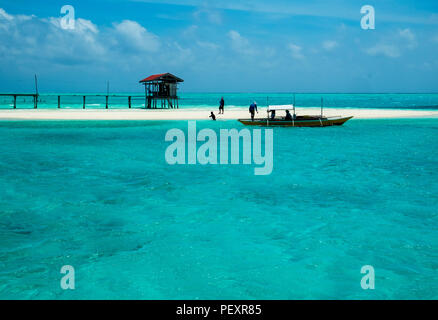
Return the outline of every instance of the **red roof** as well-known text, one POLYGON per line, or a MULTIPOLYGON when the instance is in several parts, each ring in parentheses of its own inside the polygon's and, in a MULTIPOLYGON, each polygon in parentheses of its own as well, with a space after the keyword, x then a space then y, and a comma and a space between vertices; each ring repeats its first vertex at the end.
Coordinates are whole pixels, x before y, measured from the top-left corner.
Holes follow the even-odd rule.
POLYGON ((164 74, 160 74, 152 75, 140 81, 140 83, 153 81, 157 81, 162 79, 162 78, 166 76, 173 79, 178 82, 182 82, 185 81, 169 73, 162 73, 164 74))

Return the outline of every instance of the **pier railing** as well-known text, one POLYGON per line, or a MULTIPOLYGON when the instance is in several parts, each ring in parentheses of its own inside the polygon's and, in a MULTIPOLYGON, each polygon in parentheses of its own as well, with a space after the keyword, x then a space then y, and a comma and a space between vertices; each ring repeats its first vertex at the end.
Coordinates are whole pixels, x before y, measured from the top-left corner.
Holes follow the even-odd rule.
POLYGON ((0 93, 0 108, 14 108, 12 109, 22 108, 26 109, 31 108, 45 108, 49 109, 58 108, 72 108, 76 109, 80 108, 84 109, 89 108, 104 108, 108 109, 112 106, 118 108, 132 108, 133 106, 140 107, 144 106, 145 99, 144 95, 92 94, 38 94, 16 93, 0 93))
POLYGON ((12 98, 13 100, 12 105, 15 110, 17 107, 17 98, 23 98, 24 101, 26 98, 30 98, 33 99, 33 104, 34 108, 37 108, 38 98, 38 94, 26 94, 20 93, 22 94, 0 94, 0 98, 8 98, 12 98))
MULTIPOLYGON (((146 96, 139 94, 40 94, 2 93, 0 96, 0 109, 28 109, 32 108, 49 109, 61 108, 76 109, 111 109, 138 108, 145 108, 146 96)), ((245 97, 234 95, 225 96, 226 107, 246 107, 254 101, 257 101, 258 106, 265 107, 269 104, 289 104, 293 103, 290 96, 273 98, 256 96, 257 97, 245 97)), ((178 98, 178 104, 173 105, 176 107, 195 108, 213 108, 212 111, 219 106, 220 96, 212 94, 200 95, 193 95, 189 94, 178 98)))

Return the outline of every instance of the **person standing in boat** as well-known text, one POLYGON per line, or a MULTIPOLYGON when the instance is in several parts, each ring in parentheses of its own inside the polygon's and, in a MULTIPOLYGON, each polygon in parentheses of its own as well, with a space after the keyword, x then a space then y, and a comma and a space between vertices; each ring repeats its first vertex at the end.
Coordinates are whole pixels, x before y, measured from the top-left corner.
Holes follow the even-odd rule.
POLYGON ((276 111, 274 110, 272 110, 271 113, 271 120, 274 120, 276 115, 276 111))
POLYGON ((259 113, 258 112, 257 107, 257 103, 255 101, 250 105, 249 110, 249 111, 251 115, 251 120, 254 121, 255 112, 259 113))
POLYGON ((224 114, 224 106, 225 104, 224 99, 225 98, 221 97, 219 109, 219 114, 224 114))

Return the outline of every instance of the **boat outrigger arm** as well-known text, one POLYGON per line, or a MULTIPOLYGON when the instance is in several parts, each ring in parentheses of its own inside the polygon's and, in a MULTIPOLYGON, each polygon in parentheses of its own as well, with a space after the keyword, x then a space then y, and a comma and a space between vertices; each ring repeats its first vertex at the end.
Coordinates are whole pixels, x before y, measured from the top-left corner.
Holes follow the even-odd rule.
POLYGON ((250 119, 239 119, 238 121, 245 125, 266 126, 273 126, 296 127, 316 127, 337 126, 342 125, 353 117, 341 117, 343 116, 325 117, 323 115, 323 110, 321 107, 321 115, 315 116, 308 115, 298 116, 296 114, 296 107, 292 104, 290 105, 276 105, 268 106, 267 111, 267 118, 257 119, 252 120, 250 119), (277 111, 293 111, 291 120, 287 120, 284 118, 272 118, 271 113, 277 111))

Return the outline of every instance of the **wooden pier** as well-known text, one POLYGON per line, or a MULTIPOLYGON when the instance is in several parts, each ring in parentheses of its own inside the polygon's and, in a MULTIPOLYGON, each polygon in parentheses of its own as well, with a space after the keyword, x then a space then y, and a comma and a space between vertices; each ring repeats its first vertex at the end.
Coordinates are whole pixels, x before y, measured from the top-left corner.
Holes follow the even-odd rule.
POLYGON ((87 99, 89 102, 89 98, 105 98, 105 108, 109 110, 110 104, 110 98, 126 99, 126 106, 131 110, 133 100, 136 100, 144 102, 144 95, 121 95, 95 94, 71 94, 53 95, 47 94, 47 95, 20 93, 1 93, 0 97, 9 97, 13 99, 13 108, 16 109, 17 107, 17 97, 32 97, 33 99, 34 108, 37 109, 38 107, 39 98, 45 97, 46 98, 53 98, 57 97, 57 108, 61 110, 62 104, 62 98, 70 97, 75 97, 82 98, 82 108, 86 110, 87 103, 87 99))
POLYGON ((17 97, 33 97, 34 103, 34 107, 36 110, 38 103, 38 94, 27 94, 19 93, 15 93, 13 94, 0 94, 0 98, 2 96, 9 97, 13 97, 13 102, 14 100, 13 107, 15 110, 17 106, 17 97))
MULTIPOLYGON (((164 73, 162 74, 153 75, 140 81, 140 83, 145 85, 145 95, 125 95, 109 94, 109 81, 107 84, 107 90, 106 94, 60 94, 62 95, 46 94, 40 95, 38 89, 37 75, 35 75, 35 93, 0 93, 0 97, 9 97, 13 99, 13 108, 17 109, 17 97, 33 97, 34 110, 38 108, 38 102, 45 103, 40 99, 43 97, 50 99, 57 97, 57 106, 60 110, 62 102, 62 97, 81 97, 82 108, 86 109, 88 98, 94 98, 105 97, 105 108, 109 110, 110 98, 126 99, 128 108, 132 109, 132 101, 136 99, 144 101, 145 108, 152 109, 179 108, 179 98, 177 94, 178 84, 185 81, 169 73, 164 73)), ((77 103, 70 102, 68 102, 77 105, 77 103)))

